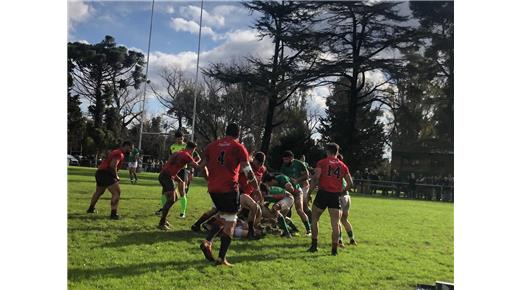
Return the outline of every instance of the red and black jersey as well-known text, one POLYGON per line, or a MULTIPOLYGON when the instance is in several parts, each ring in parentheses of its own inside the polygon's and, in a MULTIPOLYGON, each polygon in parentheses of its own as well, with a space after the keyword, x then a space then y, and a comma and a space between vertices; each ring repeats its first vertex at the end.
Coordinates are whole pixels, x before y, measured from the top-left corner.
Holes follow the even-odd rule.
POLYGON ((241 144, 231 137, 227 136, 208 144, 205 151, 205 156, 209 173, 208 180, 208 191, 211 193, 225 193, 239 190, 238 189, 238 185, 240 162, 247 162, 249 159, 249 155, 247 149, 241 144))
POLYGON ((350 174, 348 168, 342 161, 335 157, 328 157, 321 160, 317 162, 316 168, 321 168, 321 173, 319 181, 319 188, 325 191, 332 192, 341 192, 343 188, 343 178, 350 174))
POLYGON ((120 149, 116 149, 112 151, 111 151, 109 155, 104 159, 98 167, 98 169, 105 170, 106 170, 110 169, 110 165, 113 160, 116 160, 117 168, 118 171, 120 169, 122 165, 122 161, 124 160, 124 154, 122 150, 120 149))
POLYGON ((164 165, 161 171, 162 173, 166 173, 170 176, 176 176, 178 172, 188 164, 193 163, 191 162, 195 163, 195 161, 189 151, 185 150, 181 150, 176 152, 172 154, 169 161, 164 165))
MULTIPOLYGON (((254 190, 253 186, 247 182, 247 178, 243 172, 240 172, 239 177, 239 181, 240 191, 244 194, 251 195, 254 190)), ((258 167, 253 164, 255 163, 251 164, 253 172, 258 182, 262 180, 263 176, 266 171, 266 167, 263 165, 259 167, 258 167)))

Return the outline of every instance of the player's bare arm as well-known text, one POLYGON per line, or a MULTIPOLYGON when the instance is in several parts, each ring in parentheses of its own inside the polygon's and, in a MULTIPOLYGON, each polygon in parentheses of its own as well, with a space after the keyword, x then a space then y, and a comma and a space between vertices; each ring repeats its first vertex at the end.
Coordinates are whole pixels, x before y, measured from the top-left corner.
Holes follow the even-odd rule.
POLYGON ((312 178, 311 181, 310 187, 309 189, 309 193, 311 193, 318 184, 321 176, 321 169, 320 167, 316 167, 315 169, 315 173, 312 178))

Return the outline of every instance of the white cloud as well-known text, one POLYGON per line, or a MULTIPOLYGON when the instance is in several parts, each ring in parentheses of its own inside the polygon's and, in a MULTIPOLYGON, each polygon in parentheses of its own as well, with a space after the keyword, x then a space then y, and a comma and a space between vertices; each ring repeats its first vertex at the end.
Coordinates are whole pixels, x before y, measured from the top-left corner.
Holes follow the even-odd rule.
MULTIPOLYGON (((225 24, 225 19, 223 15, 217 15, 209 12, 203 9, 202 18, 203 16, 203 24, 212 27, 223 27, 225 24)), ((200 6, 188 5, 190 6, 181 7, 180 10, 181 15, 198 23, 200 19, 200 6)))
MULTIPOLYGON (((199 32, 199 25, 197 22, 180 18, 172 18, 170 22, 170 27, 176 31, 183 31, 188 32, 192 34, 198 34, 199 32)), ((214 40, 216 40, 220 38, 220 36, 216 33, 209 27, 205 26, 203 26, 201 30, 201 35, 206 35, 210 37, 214 40)))
POLYGON ((167 6, 165 10, 167 14, 173 14, 175 11, 174 7, 170 5, 168 6, 167 6))
POLYGON ((85 21, 91 16, 94 11, 94 9, 90 6, 82 1, 69 1, 67 2, 68 6, 68 14, 67 12, 68 20, 68 24, 70 29, 73 29, 73 26, 79 23, 81 23, 85 21))

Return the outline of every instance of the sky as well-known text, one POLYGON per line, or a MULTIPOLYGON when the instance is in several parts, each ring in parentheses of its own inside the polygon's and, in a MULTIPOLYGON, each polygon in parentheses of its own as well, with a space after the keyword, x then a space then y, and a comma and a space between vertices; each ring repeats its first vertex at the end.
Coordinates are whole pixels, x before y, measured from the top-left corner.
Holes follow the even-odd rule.
MULTIPOLYGON (((91 43, 98 43, 107 35, 113 36, 118 44, 142 52, 146 55, 148 40, 151 10, 151 2, 103 1, 68 1, 68 41, 77 41, 91 43)), ((189 75, 194 76, 196 69, 200 8, 200 2, 178 1, 159 1, 155 3, 150 53, 149 78, 153 83, 160 82, 159 73, 165 67, 175 66, 183 70, 189 75)), ((227 61, 250 55, 261 57, 267 57, 272 54, 272 45, 268 39, 261 40, 257 38, 256 33, 252 28, 256 15, 252 15, 240 2, 212 1, 204 3, 201 44, 200 66, 203 67, 212 62, 227 61)), ((151 95, 147 97, 147 113, 153 115, 163 113, 164 109, 151 95)), ((312 103, 320 108, 325 104, 324 98, 312 103)), ((322 88, 315 91, 322 94, 329 93, 322 88)))
MULTIPOLYGON (((106 34, 113 36, 118 44, 142 52, 146 55, 150 25, 151 1, 68 1, 68 42, 80 41, 92 44, 100 42, 106 34)), ((155 86, 161 82, 159 74, 164 67, 176 67, 182 69, 187 76, 194 77, 196 69, 200 9, 200 1, 155 1, 148 77, 155 86)), ((272 55, 273 47, 269 39, 259 39, 255 30, 251 27, 258 15, 252 14, 238 1, 204 1, 203 12, 200 61, 200 67, 216 62, 229 62, 245 56, 254 56, 266 58, 272 55)), ((323 86, 312 89, 308 103, 309 114, 325 115, 325 101, 330 92, 330 87, 323 86)), ((146 104, 147 118, 163 114, 166 110, 148 89, 146 104)), ((380 80, 383 76, 376 73, 367 77, 380 80)), ((89 104, 84 102, 81 107, 86 110, 89 104)), ((408 5, 403 4, 401 10, 408 10, 408 5)))

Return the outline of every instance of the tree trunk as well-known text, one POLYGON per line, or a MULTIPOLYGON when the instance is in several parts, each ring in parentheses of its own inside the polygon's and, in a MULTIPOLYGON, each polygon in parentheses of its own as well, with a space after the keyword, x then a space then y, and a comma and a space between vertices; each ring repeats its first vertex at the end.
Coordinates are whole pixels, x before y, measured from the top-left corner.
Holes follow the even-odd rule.
POLYGON ((272 98, 270 98, 268 106, 268 110, 265 123, 264 129, 264 133, 262 139, 261 147, 261 151, 267 154, 269 149, 271 138, 273 126, 272 127, 274 116, 274 112, 276 104, 276 100, 272 98))

